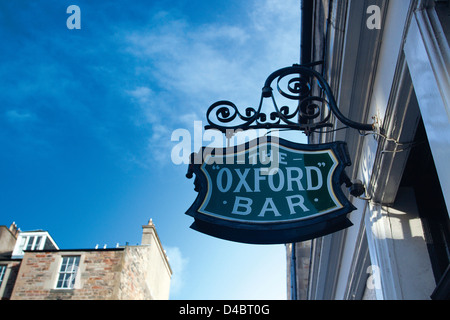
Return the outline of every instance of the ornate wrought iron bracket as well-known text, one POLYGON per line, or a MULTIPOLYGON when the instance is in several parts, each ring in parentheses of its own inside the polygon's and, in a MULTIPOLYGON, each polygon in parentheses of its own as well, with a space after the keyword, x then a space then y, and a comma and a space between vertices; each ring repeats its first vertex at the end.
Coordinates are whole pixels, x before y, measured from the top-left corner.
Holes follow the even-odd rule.
POLYGON ((258 108, 247 107, 242 114, 234 103, 224 100, 216 102, 207 109, 207 124, 204 129, 215 129, 227 134, 233 134, 234 130, 261 129, 284 129, 299 130, 309 134, 317 129, 334 126, 330 121, 331 114, 348 127, 364 131, 373 131, 373 125, 356 122, 347 118, 340 112, 330 87, 322 75, 311 68, 315 63, 305 65, 296 65, 280 69, 272 73, 266 80, 261 95, 260 102, 258 108), (312 95, 313 83, 317 83, 318 94, 312 95), (278 94, 275 98, 272 87, 275 80, 278 94), (267 109, 267 100, 273 105, 267 109), (284 100, 282 107, 279 107, 280 100, 284 100), (285 103, 291 102, 291 106, 285 103))

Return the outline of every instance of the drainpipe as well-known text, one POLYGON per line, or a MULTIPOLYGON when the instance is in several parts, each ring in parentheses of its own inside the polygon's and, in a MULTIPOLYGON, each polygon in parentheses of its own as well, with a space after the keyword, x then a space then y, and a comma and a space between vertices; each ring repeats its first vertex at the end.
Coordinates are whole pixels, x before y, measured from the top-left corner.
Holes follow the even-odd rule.
MULTIPOLYGON (((300 0, 300 4, 301 24, 300 29, 301 27, 300 51, 300 64, 305 65, 311 63, 311 49, 312 27, 313 5, 313 0, 300 0)), ((300 124, 308 124, 308 119, 300 119, 300 124)))
POLYGON ((290 278, 291 284, 291 300, 296 300, 298 299, 297 294, 297 284, 296 277, 297 279, 296 270, 296 243, 292 243, 291 246, 291 259, 290 264, 291 270, 290 275, 291 273, 291 280, 290 278))
MULTIPOLYGON (((306 64, 311 63, 312 22, 313 10, 313 0, 301 0, 301 30, 300 53, 300 64, 306 64)), ((290 261, 291 271, 290 273, 291 277, 290 281, 291 283, 291 300, 298 300, 297 287, 297 275, 296 252, 296 243, 291 243, 291 257, 290 261)))
POLYGON ((306 64, 311 63, 312 29, 313 4, 313 0, 301 0, 301 28, 300 59, 300 64, 306 64))

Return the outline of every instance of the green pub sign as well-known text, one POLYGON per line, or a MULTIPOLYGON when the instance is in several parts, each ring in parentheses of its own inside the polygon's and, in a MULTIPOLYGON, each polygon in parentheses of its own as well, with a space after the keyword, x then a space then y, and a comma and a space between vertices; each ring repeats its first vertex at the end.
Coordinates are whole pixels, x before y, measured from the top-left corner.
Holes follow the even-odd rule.
POLYGON ((344 195, 341 189, 343 169, 350 164, 345 142, 337 142, 315 145, 304 145, 277 138, 264 137, 239 146, 224 148, 204 148, 198 153, 191 156, 188 177, 195 173, 195 190, 199 192, 197 198, 186 213, 196 219, 191 227, 196 230, 216 237, 239 242, 262 244, 271 244, 303 241, 339 230, 351 225, 350 221, 346 218, 346 214, 355 209, 344 195))

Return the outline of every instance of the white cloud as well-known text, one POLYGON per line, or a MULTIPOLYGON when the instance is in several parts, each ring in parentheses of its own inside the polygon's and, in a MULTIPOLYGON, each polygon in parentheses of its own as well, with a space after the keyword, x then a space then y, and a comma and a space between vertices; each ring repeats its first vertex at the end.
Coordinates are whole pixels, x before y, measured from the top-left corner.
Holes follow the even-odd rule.
POLYGON ((146 87, 138 87, 133 90, 127 91, 128 94, 139 101, 139 103, 147 103, 149 100, 152 94, 152 90, 150 88, 146 87))
POLYGON ((18 122, 31 121, 36 120, 36 116, 30 112, 26 111, 22 111, 14 110, 14 109, 5 112, 6 117, 11 123, 18 122))
MULTIPOLYGON (((126 92, 140 107, 144 121, 152 125, 151 140, 154 145, 166 146, 167 155, 171 153, 170 134, 174 129, 182 127, 192 131, 193 121, 204 120, 207 108, 214 102, 220 100, 230 100, 240 108, 258 105, 262 86, 267 76, 275 70, 298 62, 299 52, 300 20, 300 11, 298 1, 294 0, 285 1, 268 0, 249 2, 248 16, 241 18, 237 24, 227 24, 212 22, 208 24, 196 25, 174 16, 168 11, 156 13, 146 29, 137 30, 123 35, 125 51, 136 59, 134 67, 136 75, 143 82, 126 92)), ((158 160, 168 159, 159 155, 158 160)))
POLYGON ((274 68, 283 67, 298 62, 299 50, 299 22, 300 12, 298 0, 282 1, 267 0, 254 2, 248 11, 249 17, 241 19, 240 25, 226 25, 214 23, 199 25, 193 25, 178 18, 172 17, 169 12, 155 15, 151 28, 126 35, 127 51, 149 65, 148 69, 164 88, 184 98, 183 104, 193 106, 198 109, 206 110, 208 104, 217 100, 236 98, 241 99, 243 104, 258 103, 260 90, 265 79, 274 68))
POLYGON ((169 259, 169 263, 173 272, 171 280, 170 293, 171 297, 179 293, 183 287, 185 283, 185 273, 187 265, 189 260, 182 255, 181 250, 177 247, 166 247, 166 252, 169 259))

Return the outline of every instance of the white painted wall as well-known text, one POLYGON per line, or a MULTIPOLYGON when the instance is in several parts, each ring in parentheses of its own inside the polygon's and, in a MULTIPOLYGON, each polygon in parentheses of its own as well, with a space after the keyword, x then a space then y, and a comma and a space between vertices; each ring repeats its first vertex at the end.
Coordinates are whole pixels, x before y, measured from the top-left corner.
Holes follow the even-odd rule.
MULTIPOLYGON (((380 285, 372 290, 366 290, 365 299, 428 299, 433 291, 435 284, 422 229, 415 202, 415 197, 411 190, 399 190, 394 207, 389 208, 372 202, 365 212, 359 199, 355 203, 359 209, 350 215, 354 225, 346 231, 337 283, 334 297, 339 300, 344 297, 348 282, 355 246, 359 232, 360 218, 365 215, 363 225, 366 229, 371 262, 380 273, 381 281, 380 285)), ((443 185, 443 192, 448 198, 450 194, 450 168, 444 164, 450 157, 450 113, 444 95, 439 91, 447 82, 443 80, 444 85, 436 85, 437 77, 430 59, 430 55, 425 49, 426 41, 419 39, 424 34, 419 32, 415 14, 412 18, 411 27, 405 28, 408 24, 408 1, 390 1, 387 13, 377 69, 371 100, 369 104, 369 115, 377 117, 381 125, 384 121, 394 82, 399 80, 394 78, 397 64, 403 54, 403 44, 408 34, 405 46, 405 53, 411 74, 421 111, 423 115, 427 131, 434 146, 433 154, 440 177, 446 180, 443 185)), ((375 159, 383 155, 377 154, 378 142, 368 135, 363 142, 361 159, 357 175, 368 187, 373 171, 375 159)), ((446 74, 441 72, 441 78, 446 74)))
POLYGON ((406 40, 404 50, 423 120, 445 201, 448 209, 450 205, 450 167, 448 163, 450 156, 450 81, 449 77, 450 59, 450 49, 436 15, 435 11, 417 10, 412 20, 406 40))

